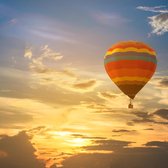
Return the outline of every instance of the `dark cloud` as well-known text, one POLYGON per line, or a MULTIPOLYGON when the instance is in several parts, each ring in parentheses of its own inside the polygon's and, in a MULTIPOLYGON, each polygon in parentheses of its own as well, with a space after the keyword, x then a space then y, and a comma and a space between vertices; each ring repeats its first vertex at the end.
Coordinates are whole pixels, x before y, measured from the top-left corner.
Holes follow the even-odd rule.
POLYGON ((152 168, 167 168, 168 162, 168 157, 167 144, 168 142, 162 143, 164 142, 149 142, 145 145, 149 147, 138 147, 134 148, 132 147, 122 148, 118 150, 108 154, 102 153, 98 153, 88 154, 90 153, 84 154, 79 154, 68 158, 64 160, 63 164, 63 168, 80 168, 78 167, 86 168, 90 168, 88 167, 95 168, 128 168, 126 167, 133 168, 145 168, 143 167, 152 168), (154 146, 156 147, 151 147, 154 146))
POLYGON ((115 129, 111 131, 114 133, 130 133, 135 132, 135 130, 131 130, 123 129, 115 129))
POLYGON ((94 145, 83 147, 87 150, 100 150, 109 151, 113 151, 121 149, 127 146, 133 142, 125 141, 115 140, 107 139, 105 140, 94 140, 93 143, 94 145))
POLYGON ((39 160, 37 159, 35 154, 36 150, 35 149, 32 145, 28 136, 25 132, 20 132, 20 133, 14 136, 9 136, 5 135, 1 136, 0 141, 0 151, 2 151, 7 154, 6 155, 5 157, 0 157, 0 167, 5 168, 45 168, 45 164, 43 160, 39 160))
POLYGON ((107 92, 99 92, 98 96, 104 99, 106 99, 110 100, 117 97, 118 95, 113 93, 107 92))
POLYGON ((155 112, 154 113, 154 114, 159 116, 164 119, 168 120, 168 109, 160 109, 155 112))
POLYGON ((158 124, 167 125, 168 123, 168 122, 158 121, 156 121, 155 117, 156 115, 161 117, 165 119, 167 119, 167 110, 165 109, 160 109, 153 113, 141 112, 134 112, 134 115, 138 118, 136 118, 126 124, 133 126, 131 125, 134 125, 136 123, 149 123, 158 124))
POLYGON ((131 120, 135 123, 140 123, 153 122, 154 121, 152 117, 152 114, 150 114, 146 112, 135 112, 134 114, 137 118, 138 116, 138 118, 131 120))
POLYGON ((136 130, 122 129, 116 129, 112 130, 112 137, 123 136, 121 135, 130 134, 132 135, 137 133, 137 131, 136 130))
POLYGON ((150 131, 155 129, 152 128, 147 128, 143 130, 149 130, 150 131))
POLYGON ((50 168, 57 168, 57 167, 54 163, 51 167, 50 165, 50 168))
POLYGON ((147 146, 152 146, 161 148, 165 150, 167 150, 168 153, 168 142, 164 141, 166 142, 158 141, 152 141, 145 144, 147 146))
POLYGON ((88 80, 88 81, 77 83, 73 85, 74 88, 81 89, 87 89, 96 85, 96 80, 88 80))
POLYGON ((79 154, 77 155, 76 155, 72 157, 65 159, 65 161, 63 163, 63 168, 110 168, 110 164, 112 160, 111 156, 113 155, 109 154, 79 154))
POLYGON ((26 130, 26 132, 33 134, 44 134, 50 129, 48 128, 47 127, 42 125, 43 126, 37 126, 37 127, 26 130))
POLYGON ((160 86, 164 87, 168 87, 168 79, 162 79, 159 83, 160 86))
POLYGON ((132 121, 130 121, 126 123, 128 126, 134 126, 134 122, 132 121))
POLYGON ((105 137, 101 137, 89 136, 84 135, 75 133, 70 135, 75 138, 89 139, 94 140, 102 140, 107 139, 105 137))

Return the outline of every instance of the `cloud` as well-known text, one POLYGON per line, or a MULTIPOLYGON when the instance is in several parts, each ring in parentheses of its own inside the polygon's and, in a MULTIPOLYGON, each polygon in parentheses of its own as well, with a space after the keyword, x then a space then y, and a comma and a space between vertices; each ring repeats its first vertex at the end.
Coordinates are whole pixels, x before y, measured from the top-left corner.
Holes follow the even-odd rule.
POLYGON ((116 140, 106 139, 108 140, 94 140, 93 143, 94 144, 96 145, 92 145, 84 147, 86 150, 94 150, 99 151, 97 150, 104 151, 102 150, 107 151, 113 151, 120 150, 122 148, 126 147, 133 142, 124 141, 116 140))
MULTIPOLYGON (((98 98, 100 98, 101 104, 105 106, 101 108, 103 109, 99 109, 105 112, 106 111, 114 111, 114 108, 121 108, 125 106, 127 106, 128 102, 128 99, 125 97, 127 96, 122 93, 115 93, 112 91, 99 91, 97 94, 98 98)), ((137 101, 136 103, 136 107, 139 107, 139 103, 137 101)))
POLYGON ((166 108, 167 108, 168 103, 167 99, 168 101, 168 96, 167 91, 163 90, 159 93, 161 94, 157 96, 160 97, 159 104, 166 105, 165 109, 166 108))
POLYGON ((95 20, 101 24, 110 26, 114 26, 114 27, 122 25, 126 23, 130 22, 130 20, 116 13, 108 13, 102 12, 98 11, 100 12, 96 12, 92 14, 92 16, 95 20))
POLYGON ((114 133, 131 133, 135 132, 135 130, 131 130, 123 129, 115 129, 111 131, 114 133))
POLYGON ((12 25, 17 23, 18 21, 18 19, 16 18, 14 18, 10 20, 9 23, 10 24, 12 25))
POLYGON ((51 104, 43 103, 39 101, 30 99, 16 98, 0 97, 0 105, 1 103, 0 112, 0 125, 1 129, 6 128, 14 129, 18 129, 28 127, 33 124, 37 123, 40 125, 49 121, 51 125, 56 122, 55 117, 57 120, 57 126, 63 124, 63 122, 66 122, 66 117, 68 116, 67 111, 68 108, 61 105, 57 105, 56 102, 53 107, 51 104))
POLYGON ((120 94, 111 93, 113 92, 109 92, 105 91, 107 92, 98 92, 98 97, 99 97, 106 100, 110 100, 111 101, 113 99, 118 97, 119 95, 120 94))
POLYGON ((38 126, 27 130, 25 130, 27 134, 28 132, 29 136, 30 134, 33 135, 37 135, 37 134, 41 135, 45 135, 50 129, 45 126, 38 126))
POLYGON ((23 100, 28 99, 35 99, 40 101, 46 104, 46 103, 50 103, 50 104, 54 103, 60 104, 64 103, 64 105, 67 104, 75 104, 79 103, 81 98, 83 99, 83 95, 74 96, 76 97, 72 100, 71 98, 74 93, 75 92, 63 92, 66 90, 62 89, 61 89, 64 82, 66 80, 69 85, 71 85, 72 84, 68 82, 75 82, 76 78, 76 73, 74 69, 67 67, 65 69, 55 70, 55 72, 38 73, 31 70, 32 71, 25 71, 17 69, 1 67, 0 70, 0 93, 1 97, 15 98, 20 99, 22 98, 23 100), (59 82, 60 88, 58 85, 59 82), (46 98, 46 94, 48 95, 46 98), (66 98, 65 96, 66 93, 66 98))
POLYGON ((168 77, 166 76, 160 76, 156 77, 151 81, 150 82, 153 86, 159 89, 167 89, 168 87, 168 77))
POLYGON ((145 147, 132 147, 120 148, 119 150, 115 151, 112 153, 92 153, 78 154, 70 157, 64 160, 63 164, 63 168, 77 168, 79 167, 86 168, 90 167, 95 168, 106 168, 104 167, 113 168, 124 168, 129 166, 130 167, 138 168, 142 168, 146 167, 151 168, 155 167, 160 168, 167 168, 168 162, 167 157, 168 159, 167 146, 167 142, 162 142, 156 141, 158 142, 152 142, 152 141, 145 144, 145 147))
POLYGON ((50 60, 55 61, 60 60, 64 57, 59 53, 54 51, 47 46, 49 45, 46 45, 41 48, 40 55, 35 58, 33 57, 32 59, 32 56, 33 54, 31 49, 26 49, 25 52, 24 57, 25 57, 31 60, 31 61, 29 66, 32 71, 39 73, 44 73, 49 72, 53 70, 53 68, 50 68, 47 64, 46 66, 45 60, 50 60))
POLYGON ((60 53, 56 52, 55 52, 51 49, 50 49, 48 45, 46 45, 43 47, 42 48, 43 53, 41 55, 39 59, 43 60, 45 58, 49 58, 53 60, 59 60, 63 58, 63 57, 60 53))
POLYGON ((9 127, 9 123, 11 128, 12 126, 21 124, 31 122, 33 120, 33 116, 31 114, 22 112, 23 111, 19 111, 19 109, 12 107, 9 106, 3 107, 4 106, 0 107, 0 124, 1 128, 4 127, 2 128, 7 127, 9 127))
POLYGON ((168 77, 164 75, 165 76, 159 76, 155 78, 150 82, 157 90, 156 89, 157 93, 156 91, 155 96, 157 98, 156 100, 159 104, 163 105, 159 107, 162 108, 166 108, 166 105, 168 105, 168 101, 166 100, 168 100, 168 96, 167 92, 168 88, 168 77))
POLYGON ((149 17, 148 18, 150 19, 149 23, 153 29, 152 33, 154 34, 161 35, 168 32, 168 13, 163 13, 155 16, 149 17))
POLYGON ((30 48, 26 48, 25 50, 24 57, 30 59, 32 58, 32 49, 30 48))
POLYGON ((161 87, 165 87, 168 88, 168 79, 162 79, 159 83, 161 87))
POLYGON ((154 114, 159 116, 164 119, 168 120, 168 109, 160 109, 156 111, 155 110, 154 114))
POLYGON ((146 128, 143 130, 147 130, 148 131, 149 130, 150 131, 155 129, 151 128, 146 128))
POLYGON ((7 157, 7 153, 4 151, 0 150, 0 160, 2 158, 6 158, 7 157))
POLYGON ((162 6, 150 7, 143 6, 139 6, 136 8, 144 11, 148 11, 157 13, 161 13, 160 14, 149 17, 148 16, 149 22, 150 26, 151 24, 152 29, 153 29, 151 33, 154 34, 159 35, 163 35, 163 34, 168 32, 168 10, 164 8, 166 8, 166 6, 162 6))
POLYGON ((14 28, 16 31, 20 33, 15 36, 22 36, 26 37, 27 41, 35 41, 38 39, 40 39, 40 41, 52 41, 55 43, 60 42, 58 43, 74 44, 77 42, 76 39, 76 35, 73 30, 72 27, 65 23, 57 20, 57 19, 49 17, 39 14, 36 13, 36 14, 29 13, 22 15, 19 14, 18 11, 11 11, 11 9, 7 9, 10 7, 4 7, 1 5, 0 7, 2 15, 4 12, 4 15, 10 15, 4 17, 8 19, 4 19, 5 21, 8 20, 7 24, 9 24, 10 23, 12 19, 16 19, 17 17, 17 24, 14 28))
POLYGON ((168 11, 168 10, 164 9, 160 9, 162 8, 166 8, 166 6, 162 5, 160 6, 150 7, 142 6, 138 6, 137 9, 145 11, 153 12, 160 13, 167 13, 168 11))
POLYGON ((60 63, 59 66, 57 62, 57 61, 62 59, 63 57, 61 54, 50 49, 48 45, 44 45, 40 50, 40 54, 32 57, 33 53, 29 51, 25 51, 25 55, 29 60, 29 67, 32 73, 32 88, 35 84, 36 86, 41 85, 56 86, 62 89, 75 92, 83 92, 81 93, 93 91, 94 89, 100 85, 101 81, 93 79, 90 74, 86 75, 86 73, 82 75, 81 76, 82 72, 81 71, 71 67, 62 68, 60 63))
MULTIPOLYGON (((46 40, 52 40, 61 42, 65 43, 74 44, 78 42, 75 40, 75 36, 70 29, 72 28, 70 26, 69 28, 66 24, 56 21, 55 19, 53 20, 50 18, 42 16, 37 15, 31 16, 28 15, 24 18, 22 18, 22 22, 30 28, 25 30, 30 33, 31 36, 35 36, 39 38, 44 38, 46 42, 46 40), (39 26, 39 23, 35 23, 34 22, 33 27, 31 22, 32 20, 33 17, 33 21, 36 22, 36 20, 40 20, 38 21, 41 22, 43 26, 39 26), (26 24, 24 20, 25 19, 27 20, 26 24)), ((23 29, 25 28, 24 26, 23 29)))
POLYGON ((134 114, 137 118, 132 120, 131 122, 128 122, 128 125, 132 123, 132 124, 139 123, 151 123, 156 124, 167 125, 168 123, 168 122, 166 122, 156 117, 159 116, 162 118, 167 119, 167 110, 165 109, 160 109, 152 113, 142 112, 134 112, 134 114))
POLYGON ((56 168, 58 167, 54 164, 49 167, 51 168, 56 168))
POLYGON ((64 69, 61 71, 59 72, 70 77, 76 77, 76 74, 72 71, 74 70, 70 69, 66 68, 68 69, 64 69))
POLYGON ((13 136, 9 136, 5 135, 1 136, 0 141, 0 149, 1 153, 0 162, 0 167, 7 168, 30 168, 45 168, 45 161, 43 160, 39 160, 35 154, 36 150, 32 145, 28 136, 25 132, 21 132, 18 134, 13 136), (4 153, 3 156, 2 158, 2 153, 4 153))
POLYGON ((152 117, 153 117, 153 115, 149 113, 145 112, 135 112, 134 115, 137 115, 135 116, 139 118, 137 119, 136 119, 131 120, 135 123, 140 123, 153 122, 154 121, 152 117))
POLYGON ((75 155, 64 160, 63 164, 63 168, 80 168, 78 167, 87 168, 104 168, 108 167, 110 168, 110 164, 112 160, 111 156, 113 155, 110 154, 79 154, 75 155))
POLYGON ((97 82, 97 81, 93 79, 90 79, 83 82, 77 83, 75 83, 73 84, 73 88, 81 90, 83 90, 87 91, 88 89, 88 92, 91 88, 91 90, 96 87, 98 83, 97 82))
POLYGON ((161 148, 165 150, 167 150, 168 148, 168 142, 164 141, 165 142, 161 141, 152 141, 148 142, 144 145, 149 146, 161 148))
POLYGON ((88 139, 93 140, 103 140, 107 138, 103 137, 91 136, 89 136, 77 133, 75 133, 70 135, 73 137, 76 138, 88 139))

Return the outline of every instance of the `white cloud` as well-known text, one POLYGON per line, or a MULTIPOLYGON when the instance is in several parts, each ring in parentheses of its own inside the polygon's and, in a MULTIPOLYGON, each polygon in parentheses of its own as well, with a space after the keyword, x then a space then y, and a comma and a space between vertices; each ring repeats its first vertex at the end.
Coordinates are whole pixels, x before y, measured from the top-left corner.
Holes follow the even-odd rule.
POLYGON ((130 22, 130 20, 118 14, 114 13, 108 13, 100 12, 96 12, 92 14, 92 17, 98 22, 104 25, 116 26, 121 25, 125 23, 130 22))
POLYGON ((55 52, 51 49, 47 46, 49 45, 46 45, 43 47, 42 48, 43 53, 41 55, 41 59, 48 58, 55 60, 59 60, 63 58, 63 57, 60 53, 56 52, 55 52))
POLYGON ((26 48, 25 50, 24 57, 30 59, 32 58, 32 49, 30 48, 26 48))
MULTIPOLYGON (((148 11, 151 12, 160 13, 160 14, 149 17, 148 16, 149 21, 149 25, 150 24, 152 28, 152 32, 150 33, 154 34, 159 35, 165 34, 164 33, 168 32, 168 10, 164 8, 166 8, 166 6, 159 6, 151 7, 139 6, 136 8, 144 11, 148 11)), ((150 36, 151 34, 149 34, 149 38, 150 36)))
POLYGON ((49 32, 51 30, 44 31, 46 30, 33 29, 29 31, 34 35, 47 39, 59 41, 68 43, 72 43, 72 44, 77 42, 73 39, 69 37, 65 37, 67 36, 62 34, 63 35, 61 35, 57 33, 58 34, 56 34, 49 32))
MULTIPOLYGON (((74 34, 74 29, 70 26, 65 23, 54 18, 43 16, 45 15, 37 14, 32 14, 28 13, 30 14, 25 14, 17 18, 17 25, 16 30, 20 32, 18 33, 24 33, 23 36, 25 36, 28 41, 29 39, 30 43, 33 39, 33 42, 39 39, 44 42, 48 41, 52 42, 51 41, 62 43, 66 43, 73 44, 77 42, 76 39, 76 31, 74 34)), ((14 19, 13 22, 16 22, 14 19)))
POLYGON ((10 20, 9 23, 10 24, 16 24, 18 21, 18 19, 14 18, 10 20))
POLYGON ((155 16, 149 17, 148 18, 150 19, 149 23, 153 29, 152 32, 154 34, 161 35, 167 32, 168 32, 168 13, 163 13, 155 16))
POLYGON ((35 57, 32 57, 33 53, 32 54, 32 49, 30 48, 26 49, 25 52, 24 57, 30 59, 31 61, 29 66, 31 70, 32 70, 39 73, 44 73, 49 71, 53 68, 50 68, 47 66, 45 61, 49 61, 50 60, 55 61, 60 60, 64 57, 59 53, 54 51, 50 48, 49 47, 48 45, 44 45, 46 46, 42 46, 42 48, 41 48, 39 56, 35 57))
POLYGON ((166 6, 162 5, 160 6, 150 7, 142 6, 138 6, 137 9, 151 12, 162 13, 167 13, 168 11, 168 10, 164 9, 160 9, 162 8, 166 8, 166 6))

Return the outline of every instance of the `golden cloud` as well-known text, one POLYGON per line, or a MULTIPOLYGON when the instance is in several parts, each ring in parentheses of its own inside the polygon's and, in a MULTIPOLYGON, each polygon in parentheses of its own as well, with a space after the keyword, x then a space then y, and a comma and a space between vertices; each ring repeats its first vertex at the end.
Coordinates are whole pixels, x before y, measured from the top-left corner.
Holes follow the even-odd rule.
POLYGON ((79 89, 88 89, 95 86, 97 81, 92 79, 90 80, 78 83, 75 83, 73 86, 74 88, 79 89))
MULTIPOLYGON (((84 74, 79 70, 78 71, 72 67, 68 67, 64 68, 59 65, 55 62, 63 58, 61 54, 54 51, 47 46, 49 45, 45 45, 40 49, 40 53, 39 56, 35 57, 28 57, 30 61, 29 66, 29 67, 32 72, 32 80, 31 85, 33 85, 33 87, 40 85, 45 85, 53 87, 58 87, 69 91, 78 92, 88 92, 92 91, 97 87, 99 86, 101 82, 100 80, 92 79, 92 77, 89 72, 84 74), (51 64, 50 60, 55 61, 51 64)), ((27 56, 30 51, 27 51, 27 56)))
POLYGON ((99 97, 106 100, 110 100, 118 97, 119 95, 120 97, 120 94, 116 94, 111 92, 106 92, 108 91, 104 92, 98 92, 98 97, 99 97))

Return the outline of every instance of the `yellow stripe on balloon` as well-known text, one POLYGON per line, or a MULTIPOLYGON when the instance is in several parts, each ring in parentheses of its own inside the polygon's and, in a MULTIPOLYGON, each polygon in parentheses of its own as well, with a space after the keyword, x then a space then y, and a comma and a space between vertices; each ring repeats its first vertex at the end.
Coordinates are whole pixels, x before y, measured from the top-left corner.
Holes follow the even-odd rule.
POLYGON ((118 48, 114 49, 111 51, 107 51, 105 57, 104 58, 108 57, 107 56, 117 52, 128 52, 132 51, 142 53, 146 53, 150 54, 154 56, 156 56, 156 52, 152 51, 147 50, 149 49, 146 49, 142 48, 144 49, 139 49, 132 47, 127 47, 129 48, 121 49, 123 48, 118 48))
POLYGON ((149 78, 140 77, 136 76, 137 77, 119 77, 113 78, 111 79, 115 82, 130 81, 134 81, 147 82, 149 81, 149 78))

